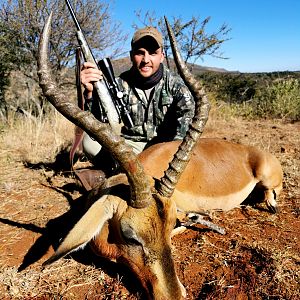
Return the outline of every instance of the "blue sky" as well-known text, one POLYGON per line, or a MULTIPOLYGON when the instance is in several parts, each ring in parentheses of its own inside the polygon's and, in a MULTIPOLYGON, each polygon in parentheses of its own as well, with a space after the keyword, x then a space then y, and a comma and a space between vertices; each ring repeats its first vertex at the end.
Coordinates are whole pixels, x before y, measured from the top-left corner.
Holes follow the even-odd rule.
POLYGON ((174 16, 183 18, 183 20, 188 20, 193 16, 198 17, 202 20, 210 15, 211 19, 207 28, 209 33, 215 31, 225 22, 231 30, 228 36, 232 39, 224 43, 221 50, 229 60, 223 60, 206 56, 199 64, 207 66, 224 68, 231 71, 237 70, 243 72, 259 72, 282 71, 289 70, 291 71, 300 70, 300 0, 199 0, 187 0, 183 1, 169 0, 153 0, 149 1, 133 0, 128 1, 120 0, 115 0, 112 6, 113 18, 121 22, 122 30, 132 36, 134 31, 132 27, 132 23, 138 23, 134 11, 141 10, 145 13, 147 11, 155 12, 157 17, 166 15, 170 19, 174 16))

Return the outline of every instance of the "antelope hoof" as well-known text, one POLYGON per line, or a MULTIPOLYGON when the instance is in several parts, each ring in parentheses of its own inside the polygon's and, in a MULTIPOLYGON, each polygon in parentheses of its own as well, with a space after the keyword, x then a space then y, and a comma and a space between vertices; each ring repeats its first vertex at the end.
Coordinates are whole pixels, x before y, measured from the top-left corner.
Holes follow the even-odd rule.
POLYGON ((277 194, 275 190, 276 189, 267 189, 265 192, 265 201, 266 205, 270 212, 274 214, 279 212, 277 205, 277 200, 276 202, 277 194))
POLYGON ((266 205, 270 212, 274 214, 279 212, 278 206, 277 205, 277 201, 276 203, 275 199, 271 198, 272 199, 266 199, 266 205))
POLYGON ((279 209, 276 204, 275 206, 270 204, 267 202, 267 206, 270 212, 274 214, 279 213, 279 209))

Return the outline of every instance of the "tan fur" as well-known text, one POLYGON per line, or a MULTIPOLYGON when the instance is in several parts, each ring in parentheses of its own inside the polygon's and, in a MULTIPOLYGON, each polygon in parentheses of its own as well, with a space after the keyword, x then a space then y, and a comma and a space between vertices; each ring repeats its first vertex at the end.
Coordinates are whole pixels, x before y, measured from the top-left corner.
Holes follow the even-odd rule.
MULTIPOLYGON (((184 211, 196 211, 218 209, 227 211, 241 204, 258 184, 265 189, 266 200, 268 206, 276 207, 276 202, 273 196, 273 190, 278 196, 282 188, 283 171, 279 162, 272 154, 253 147, 234 143, 218 139, 200 139, 193 152, 191 159, 186 168, 183 172, 176 186, 172 198, 180 209, 184 211)), ((156 178, 161 178, 168 164, 179 145, 181 141, 174 141, 155 145, 147 149, 140 154, 139 158, 145 169, 146 173, 156 178)))
MULTIPOLYGON (((137 275, 150 299, 163 300, 179 300, 186 295, 185 291, 176 274, 171 252, 171 235, 176 219, 176 207, 186 211, 202 212, 207 209, 219 209, 228 210, 240 204, 258 184, 263 188, 268 207, 274 211, 276 204, 275 195, 279 195, 282 187, 282 171, 279 162, 271 154, 249 147, 218 140, 202 139, 195 147, 192 156, 177 185, 176 182, 185 165, 185 160, 181 160, 180 167, 177 167, 179 160, 173 161, 172 168, 166 171, 168 163, 178 147, 179 142, 172 142, 156 145, 144 151, 139 157, 147 172, 144 172, 133 152, 120 138, 112 133, 110 126, 97 121, 87 112, 83 112, 65 97, 50 76, 47 54, 51 20, 51 13, 43 30, 39 48, 38 71, 41 86, 46 97, 62 114, 85 130, 107 149, 123 168, 125 173, 108 179, 101 188, 92 190, 89 195, 87 211, 65 238, 54 255, 47 262, 52 262, 69 253, 89 243, 96 254, 127 264, 137 275), (168 186, 164 181, 170 174, 174 175, 174 166, 180 170, 168 186), (156 182, 156 187, 150 185, 147 175, 162 179, 156 182), (161 195, 171 195, 173 191, 173 186, 177 186, 171 198, 161 195), (162 177, 164 169, 167 176, 162 177), (130 181, 130 189, 126 178, 130 181)), ((196 105, 195 114, 190 127, 190 131, 180 148, 179 154, 187 157, 195 139, 199 138, 207 120, 210 105, 202 85, 194 78, 182 61, 175 42, 175 37, 166 19, 174 57, 178 64, 179 73, 183 76, 195 100, 196 105)))
MULTIPOLYGON (((126 201, 121 201, 117 212, 107 223, 99 234, 90 241, 92 248, 96 254, 124 263, 129 266, 131 270, 135 272, 137 276, 140 280, 145 290, 156 299, 169 299, 170 296, 173 299, 180 299, 185 290, 177 278, 171 254, 171 233, 174 227, 176 219, 176 207, 173 201, 169 199, 164 199, 164 201, 155 197, 151 205, 145 208, 137 209, 126 205, 126 201), (133 240, 127 240, 125 236, 127 230, 135 235, 133 240), (149 290, 150 285, 153 291, 149 290), (171 279, 175 277, 175 282, 171 279)), ((107 200, 112 201, 117 196, 109 196, 107 200)))
POLYGON ((52 262, 88 243, 96 254, 114 261, 124 263, 136 274, 150 299, 181 299, 186 293, 176 274, 174 264, 171 253, 171 234, 176 222, 176 204, 170 199, 154 196, 150 205, 145 208, 134 208, 127 205, 127 200, 125 195, 129 196, 128 192, 129 188, 127 178, 123 173, 110 178, 104 186, 102 191, 98 190, 91 191, 89 198, 93 198, 97 193, 103 196, 94 202, 90 201, 88 210, 69 233, 51 258, 43 264, 53 263, 52 262))
MULTIPOLYGON (((247 197, 257 184, 265 188, 265 199, 269 208, 276 208, 276 201, 273 194, 279 195, 282 187, 282 169, 277 159, 272 155, 252 147, 240 145, 217 139, 201 139, 195 148, 190 161, 177 184, 173 195, 170 199, 154 194, 153 200, 149 206, 137 209, 128 205, 129 189, 127 177, 123 174, 109 178, 101 189, 91 191, 89 199, 99 197, 97 201, 90 200, 89 209, 70 232, 49 262, 54 261, 88 242, 95 253, 115 261, 125 263, 136 274, 149 297, 155 299, 180 299, 186 295, 185 289, 177 277, 171 253, 171 237, 177 215, 176 210, 199 212, 204 210, 221 209, 226 211, 241 204, 247 197)), ((152 146, 139 155, 139 159, 142 163, 147 174, 156 178, 160 178, 180 143, 176 141, 152 146)))

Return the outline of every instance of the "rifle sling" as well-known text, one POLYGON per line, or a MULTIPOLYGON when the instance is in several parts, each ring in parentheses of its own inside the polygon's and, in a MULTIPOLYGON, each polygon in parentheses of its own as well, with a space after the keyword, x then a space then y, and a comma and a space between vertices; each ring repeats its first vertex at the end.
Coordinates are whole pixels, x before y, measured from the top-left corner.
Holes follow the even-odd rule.
MULTIPOLYGON (((75 70, 76 74, 76 85, 77 93, 78 105, 83 111, 84 109, 84 105, 85 101, 82 88, 80 76, 81 75, 82 55, 80 47, 79 46, 76 50, 76 66, 75 70)), ((73 163, 74 165, 74 158, 76 151, 81 145, 82 139, 83 139, 84 131, 80 128, 76 126, 75 129, 75 135, 72 147, 70 151, 70 156, 69 156, 71 168, 74 172, 73 163)))

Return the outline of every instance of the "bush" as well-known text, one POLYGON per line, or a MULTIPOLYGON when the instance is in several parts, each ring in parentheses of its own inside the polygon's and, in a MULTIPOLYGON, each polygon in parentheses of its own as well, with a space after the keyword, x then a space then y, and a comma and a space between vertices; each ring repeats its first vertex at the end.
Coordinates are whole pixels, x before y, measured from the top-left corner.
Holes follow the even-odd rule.
POLYGON ((300 121, 300 72, 275 72, 273 73, 242 74, 230 73, 206 73, 199 75, 204 83, 207 90, 213 97, 221 114, 235 116, 239 116, 250 119, 261 118, 280 118, 286 121, 300 121))
POLYGON ((272 83, 265 88, 258 91, 252 103, 253 109, 258 117, 267 117, 280 118, 286 120, 291 120, 293 121, 300 120, 300 83, 299 79, 290 78, 283 80, 277 80, 272 83))

